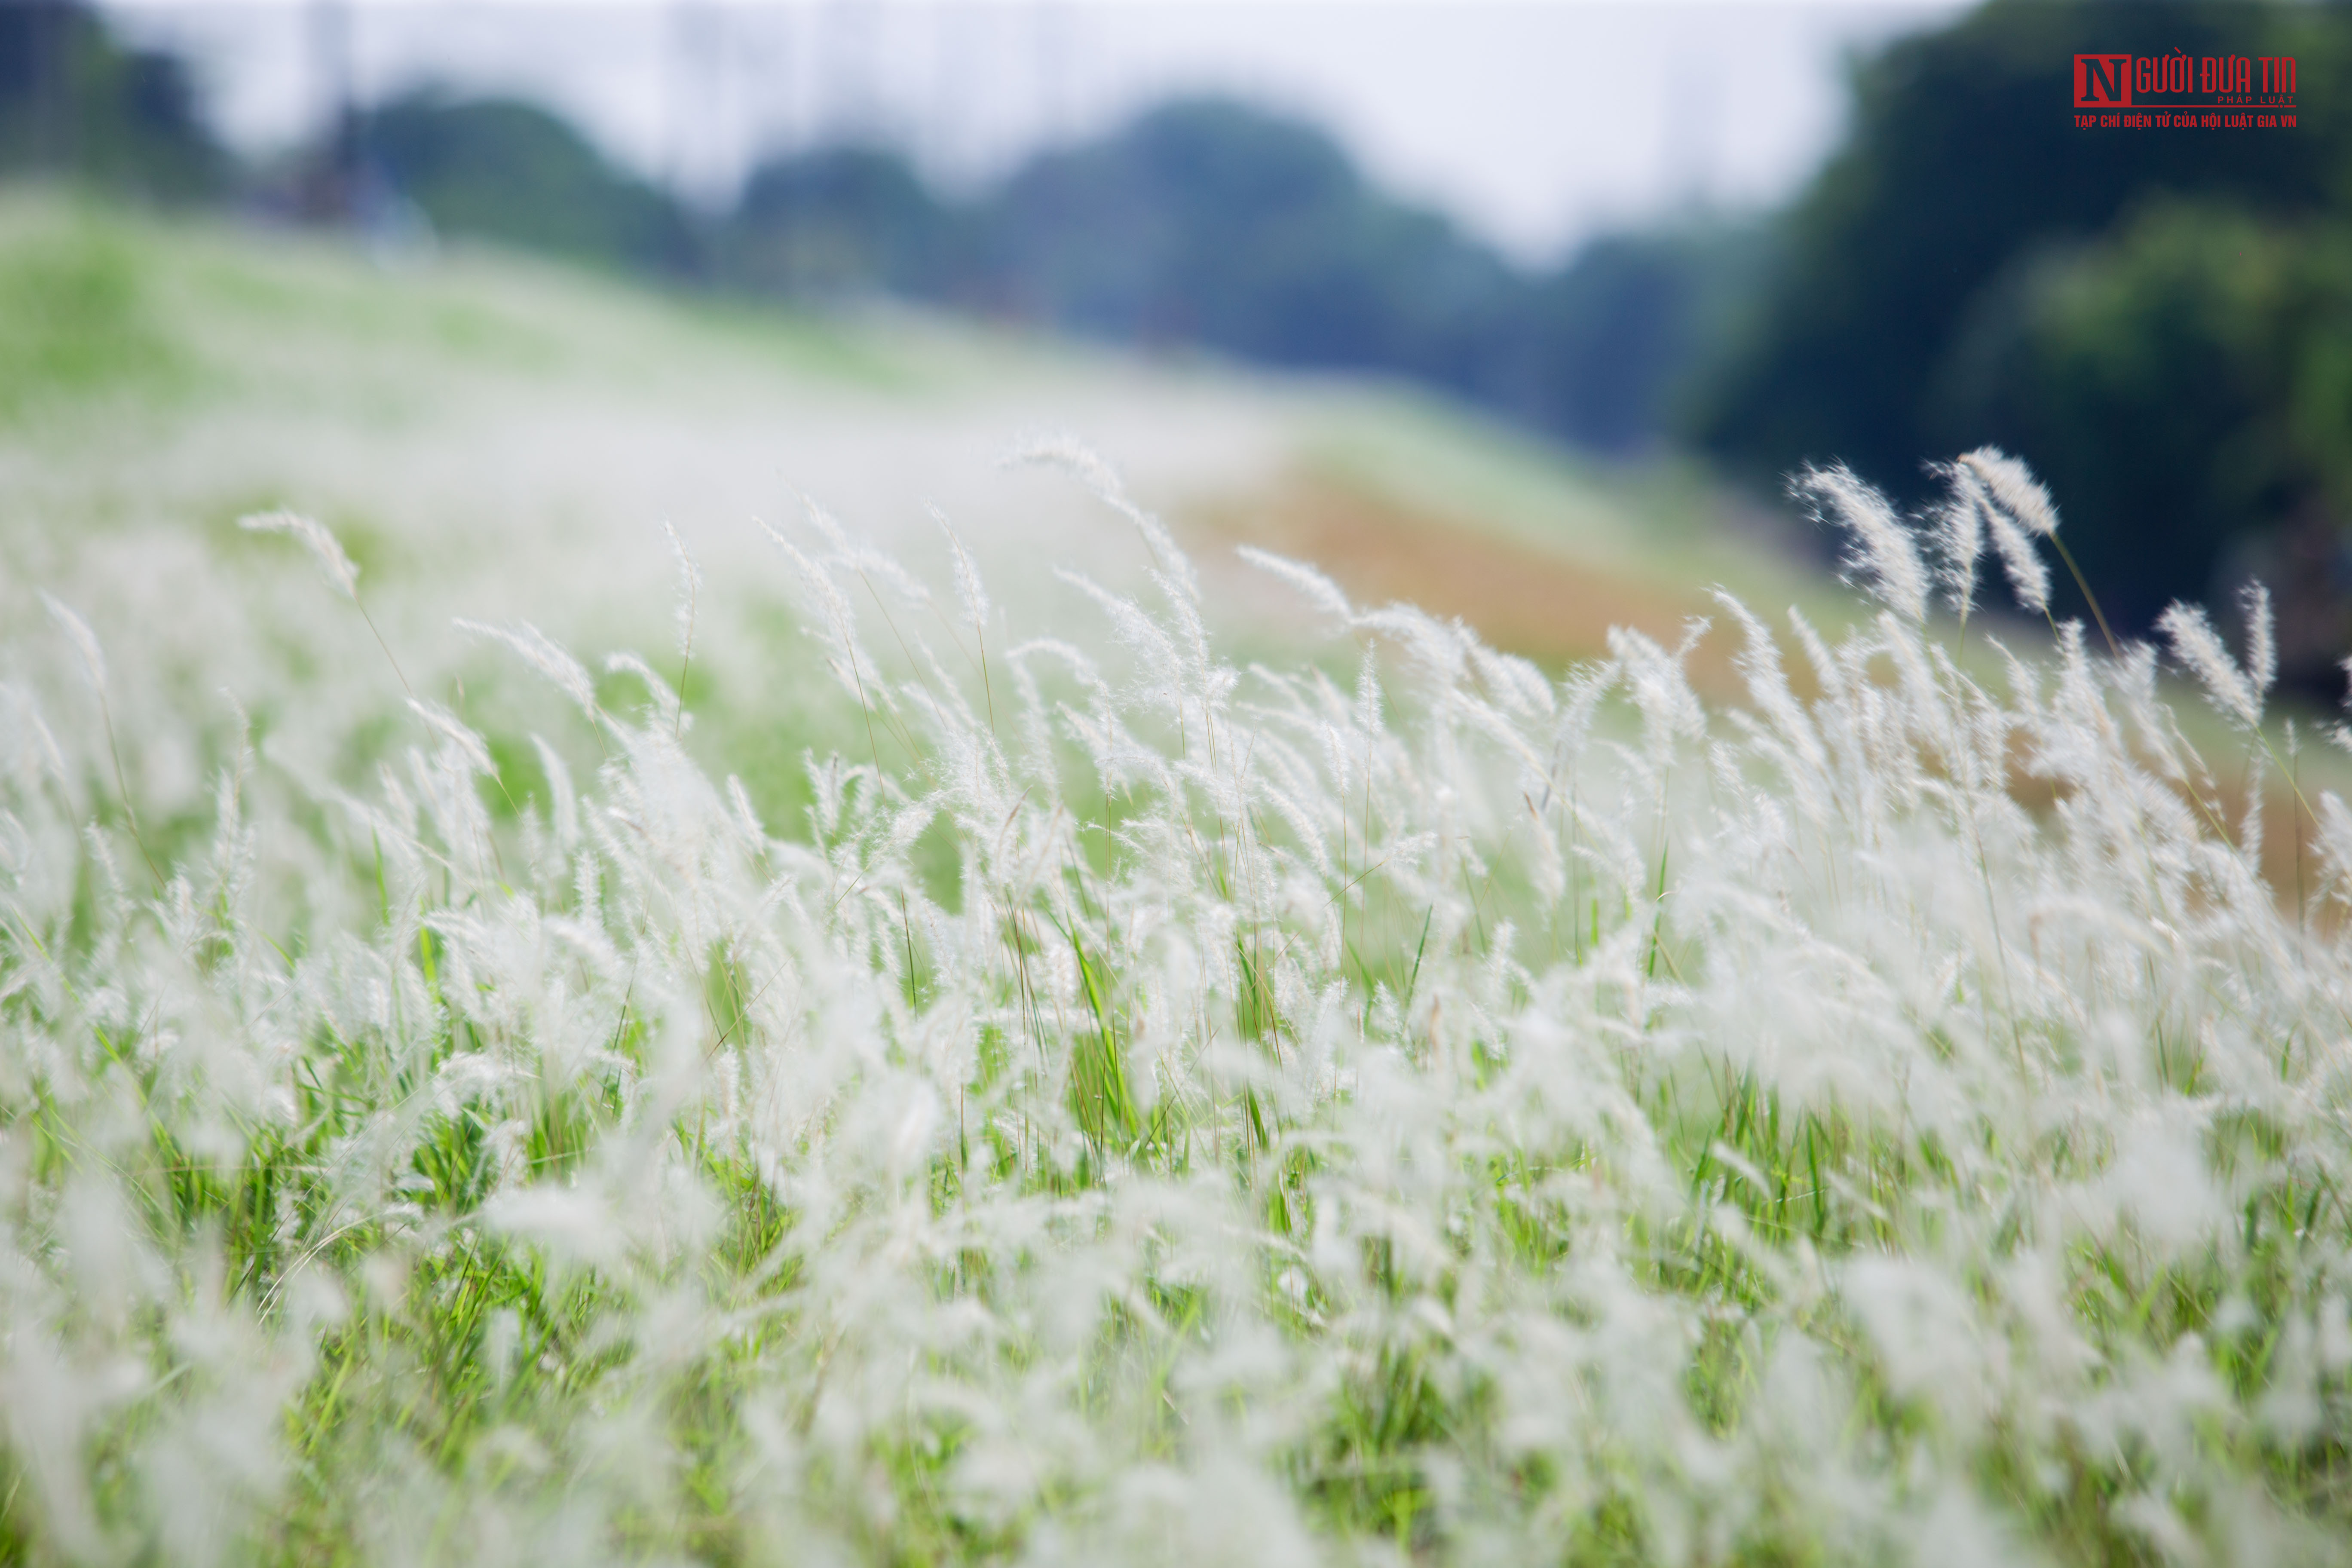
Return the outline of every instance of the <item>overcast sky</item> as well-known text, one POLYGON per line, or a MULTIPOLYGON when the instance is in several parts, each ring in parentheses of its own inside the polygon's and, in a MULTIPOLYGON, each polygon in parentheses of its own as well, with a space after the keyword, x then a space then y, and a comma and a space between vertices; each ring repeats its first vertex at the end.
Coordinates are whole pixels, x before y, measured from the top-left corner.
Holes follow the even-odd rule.
POLYGON ((1781 198, 1816 165, 1841 129, 1845 58, 1962 10, 1957 0, 1287 0, 1271 5, 1154 0, 100 0, 125 33, 190 54, 215 122, 236 145, 257 153, 285 145, 318 123, 331 89, 324 41, 341 36, 357 96, 372 100, 427 80, 529 96, 567 113, 621 162, 709 202, 723 201, 761 153, 853 132, 898 141, 949 182, 984 181, 1037 145, 1105 128, 1146 103, 1180 90, 1224 89, 1310 116, 1335 132, 1378 182, 1446 213, 1527 261, 1550 260, 1600 226, 1657 216, 1695 203, 1748 206, 1781 198))

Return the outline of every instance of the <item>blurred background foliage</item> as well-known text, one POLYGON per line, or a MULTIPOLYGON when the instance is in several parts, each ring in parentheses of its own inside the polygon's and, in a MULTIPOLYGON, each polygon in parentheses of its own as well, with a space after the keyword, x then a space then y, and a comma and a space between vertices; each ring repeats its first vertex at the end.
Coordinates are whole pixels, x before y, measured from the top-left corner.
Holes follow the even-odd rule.
POLYGON ((41 174, 58 175, 155 200, 182 202, 226 195, 234 174, 231 163, 202 124, 190 79, 183 63, 164 54, 122 47, 87 7, 57 0, 14 0, 0 5, 0 177, 41 174))
POLYGON ((543 108, 510 100, 463 100, 427 89, 406 95, 359 115, 344 132, 350 147, 342 156, 358 187, 352 196, 364 219, 380 226, 413 210, 438 230, 630 269, 677 275, 694 273, 700 266, 698 236, 679 205, 650 184, 615 171, 573 127, 543 108))
POLYGON ((2288 679, 2333 696, 2352 636, 2352 6, 1998 0, 1856 62, 1845 142, 1787 211, 1758 216, 1693 211, 1661 227, 1602 236, 1550 268, 1518 266, 1474 236, 1372 185, 1325 131, 1232 99, 1168 102, 1096 140, 1042 152, 985 190, 946 193, 890 145, 823 144, 761 165, 725 210, 699 210, 614 165, 575 129, 540 106, 421 91, 352 111, 306 153, 266 168, 238 167, 208 135, 176 62, 123 47, 78 3, 0 5, 0 164, 157 202, 233 202, 268 216, 349 223, 387 247, 478 238, 702 289, 829 307, 887 297, 1165 352, 1202 350, 1286 368, 1398 376, 1439 388, 1562 443, 1622 461, 1696 454, 1735 484, 1770 489, 1799 462, 1839 457, 1898 494, 1924 495, 1924 462, 1990 440, 2023 454, 2053 481, 2074 549, 2117 629, 2142 631, 2172 597, 2221 600, 2250 574, 2279 592, 2288 679), (2079 131, 2070 112, 2073 54, 2293 55, 2300 64, 2299 125, 2292 131, 2079 131))
POLYGON ((725 284, 835 300, 879 292, 1160 351, 1197 346, 1284 368, 1395 374, 1434 385, 1583 447, 1625 457, 1654 450, 1669 437, 1674 403, 1754 273, 1769 242, 1759 225, 1696 218, 1674 230, 1608 237, 1551 272, 1529 275, 1440 216, 1399 202, 1367 183, 1337 142, 1318 128, 1228 99, 1195 99, 1161 105, 1100 140, 1037 155, 996 186, 960 201, 933 191, 903 154, 884 146, 831 146, 781 158, 760 168, 714 236, 709 275, 725 284))
POLYGON ((2053 483, 2074 551, 2117 626, 2142 631, 2171 597, 2220 598, 2252 571, 2282 593, 2288 674, 2311 687, 2335 684, 2332 661, 2352 648, 2346 535, 2352 522, 2352 11, 2344 6, 2000 3, 1896 45, 1858 68, 1847 142, 1780 223, 1780 263, 1759 285, 1744 337, 1712 374, 1685 426, 1695 443, 1757 480, 1833 455, 1894 489, 1924 489, 1923 460, 1990 440, 2027 456, 2053 483), (2074 53, 2293 56, 2299 63, 2298 125, 2294 130, 2078 131, 2068 110, 2074 53))

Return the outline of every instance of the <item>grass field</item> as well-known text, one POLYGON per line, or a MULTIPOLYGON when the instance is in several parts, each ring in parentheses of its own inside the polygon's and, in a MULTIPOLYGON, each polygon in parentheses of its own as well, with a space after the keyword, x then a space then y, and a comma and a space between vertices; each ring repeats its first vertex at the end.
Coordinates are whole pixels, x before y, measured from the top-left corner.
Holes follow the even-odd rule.
POLYGON ((2178 635, 2211 704, 2160 679, 2155 660, 1920 613, 1904 551, 1847 490, 1877 604, 1712 535, 1704 499, 1666 480, 1588 475, 1397 394, 1270 384, 1208 365, 1137 365, 926 321, 744 317, 483 257, 384 277, 332 250, 20 202, 0 209, 2 295, 0 463, 0 1560, 38 1563, 2332 1563, 2352 1551, 2346 1376, 2352 1372, 2351 822, 2320 748, 2264 715, 2261 663, 2178 635), (1129 477, 1056 440, 999 469, 1014 437, 1080 424, 1129 477), (1385 600, 1412 589, 1523 651, 1385 600), (1233 542, 1327 559, 1334 578, 1233 542))

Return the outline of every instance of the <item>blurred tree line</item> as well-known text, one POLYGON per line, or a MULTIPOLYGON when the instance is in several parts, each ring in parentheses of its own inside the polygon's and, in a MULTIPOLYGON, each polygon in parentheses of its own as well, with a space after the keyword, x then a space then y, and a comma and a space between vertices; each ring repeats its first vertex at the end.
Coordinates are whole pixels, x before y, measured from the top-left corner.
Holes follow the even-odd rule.
POLYGON ((445 237, 474 237, 710 287, 824 302, 887 295, 1150 347, 1200 346, 1274 365, 1396 375, 1440 387, 1549 436, 1614 456, 1687 445, 1765 485, 1804 460, 1842 458, 1897 493, 1924 491, 1922 463, 1990 440, 2033 461, 2063 501, 2067 535, 2113 622, 2138 630, 2173 596, 2218 598, 2249 574, 2272 583, 2290 678, 2324 685, 2352 638, 2352 5, 1999 0, 1856 64, 1846 142, 1804 193, 1769 221, 1688 221, 1600 237, 1554 268, 1517 267, 1442 218, 1377 190, 1322 131, 1230 100, 1167 103, 1095 141, 1038 153, 986 191, 950 196, 888 146, 835 144, 779 157, 756 169, 729 211, 699 213, 615 166, 566 121, 536 105, 419 91, 347 114, 306 154, 273 170, 238 170, 206 135, 178 64, 118 46, 77 0, 0 4, 0 172, 38 169, 167 199, 225 196, 369 225, 411 214, 445 237), (2294 130, 2079 131, 2071 111, 2074 54, 2294 56, 2300 68, 2294 130))
POLYGON ((42 175, 74 180, 162 200, 203 200, 226 193, 233 167, 202 123, 187 73, 181 62, 168 55, 122 47, 87 6, 69 0, 7 0, 0 5, 0 176, 42 175))
POLYGON ((1336 142, 1317 128, 1226 100, 1163 105, 1097 142, 1039 153, 990 190, 961 199, 940 193, 892 147, 835 144, 778 158, 754 171, 730 211, 701 214, 614 164, 571 124, 538 105, 424 89, 345 113, 305 153, 266 169, 236 170, 203 129, 176 62, 118 47, 82 0, 0 3, 0 172, 37 170, 150 195, 196 199, 228 195, 287 216, 334 219, 394 236, 422 227, 707 286, 824 302, 887 295, 1154 348, 1196 345, 1279 366, 1393 374, 1441 386, 1550 435, 1612 454, 1641 453, 1661 441, 1703 344, 1714 341, 1766 240, 1754 226, 1692 225, 1601 241, 1556 270, 1527 273, 1436 215, 1400 203, 1368 184, 1336 142))
POLYGON ((1035 155, 992 188, 961 199, 940 193, 901 152, 883 145, 834 144, 776 158, 752 172, 730 211, 698 218, 656 190, 615 171, 575 132, 545 110, 515 102, 455 100, 423 92, 371 110, 352 127, 360 161, 418 206, 441 234, 476 236, 744 290, 826 303, 887 296, 1150 348, 1201 346, 1274 366, 1392 374, 1434 384, 1580 446, 1626 455, 1658 444, 1703 343, 1717 338, 1766 240, 1756 227, 1703 224, 1601 241, 1554 272, 1526 274, 1441 217, 1397 202, 1368 183, 1332 138, 1316 128, 1229 100, 1182 100, 1149 111, 1102 139, 1035 155))
POLYGON ((898 153, 877 147, 833 147, 782 159, 758 170, 717 239, 713 266, 721 278, 800 295, 843 295, 877 289, 992 316, 1147 346, 1200 345, 1276 366, 1394 374, 1434 384, 1584 447, 1627 454, 1656 445, 1700 344, 1716 335, 1765 241, 1753 227, 1700 224, 1600 242, 1555 272, 1526 273, 1439 216, 1396 201, 1368 183, 1334 140, 1318 129, 1234 100, 1202 99, 1166 103, 1097 141, 1037 154, 994 187, 960 203, 940 196, 898 153))

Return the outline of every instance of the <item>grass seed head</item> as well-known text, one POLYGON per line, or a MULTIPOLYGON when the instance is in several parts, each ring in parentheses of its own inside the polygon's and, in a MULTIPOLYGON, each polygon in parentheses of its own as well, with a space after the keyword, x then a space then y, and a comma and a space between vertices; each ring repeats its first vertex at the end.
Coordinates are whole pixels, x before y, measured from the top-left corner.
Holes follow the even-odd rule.
POLYGON ((2276 682, 2277 663, 2273 607, 2268 587, 2260 582, 2247 584, 2241 595, 2245 615, 2247 654, 2245 663, 2247 677, 2257 694, 2267 693, 2276 682))
POLYGON ((2214 708, 2252 730, 2260 727, 2263 708, 2258 688, 2235 663, 2201 607, 2176 601, 2160 615, 2158 625, 2171 645, 2176 659, 2196 678, 2214 708))
POLYGON ((1955 463, 1930 469, 1945 479, 1948 489, 1946 500, 1936 509, 1933 519, 1939 557, 1938 570, 1954 612, 1965 618, 1972 608, 1977 578, 1977 563, 1984 547, 1984 518, 1987 509, 1980 482, 1967 467, 1955 463))
POLYGON ((1912 536, 1885 497, 1843 464, 1803 468, 1791 482, 1791 492, 1810 504, 1818 519, 1837 521, 1851 532, 1854 543, 1847 557, 1847 567, 1892 609, 1913 624, 1924 624, 1928 607, 1928 578, 1912 536))
POLYGON ((2032 536, 2001 510, 1989 509, 1985 516, 1989 532, 2012 592, 2021 605, 2032 613, 2047 615, 2051 605, 2051 577, 2033 543, 2032 536))
POLYGON ((295 537, 310 552, 331 584, 343 596, 355 602, 358 568, 348 557, 336 537, 325 525, 307 515, 285 510, 249 515, 239 519, 239 527, 248 531, 283 533, 295 537))
POLYGON ((39 595, 49 615, 73 646, 92 685, 102 696, 108 689, 107 668, 100 645, 89 625, 79 614, 43 590, 39 595))
POLYGON ((1989 445, 1964 455, 1957 461, 1982 482, 1992 501, 2031 533, 2047 536, 2056 533, 2060 519, 2053 500, 2023 461, 1989 445))

